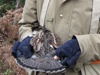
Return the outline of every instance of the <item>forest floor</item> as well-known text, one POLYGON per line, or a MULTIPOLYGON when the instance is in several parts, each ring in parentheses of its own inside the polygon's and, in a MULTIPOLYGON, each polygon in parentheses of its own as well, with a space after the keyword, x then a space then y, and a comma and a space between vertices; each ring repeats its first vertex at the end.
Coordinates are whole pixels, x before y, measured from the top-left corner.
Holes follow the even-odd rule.
POLYGON ((27 74, 24 69, 20 68, 16 63, 13 56, 12 56, 11 52, 13 45, 15 39, 18 39, 18 25, 13 25, 13 21, 15 16, 14 16, 16 12, 16 21, 18 22, 20 20, 23 8, 19 8, 19 9, 15 11, 13 10, 8 10, 6 14, 2 17, 0 17, 0 75, 27 75, 27 74))

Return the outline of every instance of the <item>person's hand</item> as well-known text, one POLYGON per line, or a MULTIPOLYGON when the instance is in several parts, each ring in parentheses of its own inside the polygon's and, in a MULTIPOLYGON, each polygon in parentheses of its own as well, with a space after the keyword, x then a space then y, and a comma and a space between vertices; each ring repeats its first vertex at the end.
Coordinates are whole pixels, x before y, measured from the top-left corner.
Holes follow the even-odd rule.
POLYGON ((12 55, 16 58, 22 56, 24 56, 26 58, 30 58, 33 54, 32 50, 32 46, 30 45, 30 41, 31 37, 27 36, 29 37, 27 37, 23 40, 22 41, 22 42, 17 41, 15 42, 13 47, 12 50, 12 55))
POLYGON ((81 53, 79 45, 77 39, 72 39, 68 41, 60 47, 56 49, 56 50, 55 54, 54 59, 59 60, 57 59, 62 59, 63 57, 63 60, 61 62, 62 65, 64 65, 68 67, 73 67, 75 64, 81 53))

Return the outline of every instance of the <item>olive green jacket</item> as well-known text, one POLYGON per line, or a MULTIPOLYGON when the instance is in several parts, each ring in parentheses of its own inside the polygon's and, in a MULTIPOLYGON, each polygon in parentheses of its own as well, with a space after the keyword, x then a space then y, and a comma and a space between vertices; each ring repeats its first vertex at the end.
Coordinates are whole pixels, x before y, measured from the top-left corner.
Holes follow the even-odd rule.
MULTIPOLYGON (((97 65, 91 64, 91 62, 96 60, 100 60, 100 27, 100 23, 98 26, 98 32, 94 34, 90 34, 90 30, 92 14, 93 0, 50 0, 50 1, 47 12, 45 20, 45 27, 52 32, 56 34, 61 38, 62 42, 63 43, 72 38, 74 34, 76 37, 79 43, 79 45, 81 49, 81 54, 74 68, 74 70, 72 73, 71 69, 69 72, 68 70, 66 75, 75 75, 75 73, 81 70, 82 75, 99 75, 100 73, 99 68, 100 70, 100 64, 95 64, 97 65), (74 74, 72 74, 73 72, 74 74)), ((42 8, 43 2, 43 0, 26 0, 25 6, 23 11, 22 18, 19 23, 21 26, 19 30, 20 41, 21 41, 27 36, 31 34, 32 32, 31 27, 32 29, 32 23, 35 21, 40 21, 40 16, 42 8)))

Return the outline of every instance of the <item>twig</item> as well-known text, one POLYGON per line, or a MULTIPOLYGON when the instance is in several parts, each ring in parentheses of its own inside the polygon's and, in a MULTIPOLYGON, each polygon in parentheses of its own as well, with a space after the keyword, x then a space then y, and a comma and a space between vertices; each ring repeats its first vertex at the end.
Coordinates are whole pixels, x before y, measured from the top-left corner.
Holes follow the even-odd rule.
MULTIPOLYGON (((17 25, 16 13, 16 11, 15 12, 14 18, 13 25, 17 25)), ((16 3, 16 9, 15 10, 17 10, 20 3, 20 0, 16 0, 17 5, 16 3)))

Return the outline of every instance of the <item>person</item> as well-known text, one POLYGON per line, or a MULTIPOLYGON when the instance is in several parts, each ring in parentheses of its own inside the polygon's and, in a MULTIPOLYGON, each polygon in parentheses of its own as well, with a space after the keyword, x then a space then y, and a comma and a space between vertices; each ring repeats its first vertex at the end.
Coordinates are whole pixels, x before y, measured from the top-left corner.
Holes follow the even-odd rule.
MULTIPOLYGON (((58 49, 57 47, 55 54, 54 59, 57 60, 63 57, 66 58, 62 64, 67 66, 65 75, 99 75, 100 73, 99 68, 100 70, 100 64, 97 64, 91 63, 98 60, 100 60, 100 22, 99 23, 97 27, 97 31, 94 33, 90 33, 91 28, 91 24, 93 8, 93 0, 50 0, 47 10, 45 18, 44 23, 45 28, 56 34, 61 38, 62 44, 58 49)), ((30 39, 29 35, 32 34, 32 28, 34 27, 34 23, 38 22, 39 24, 40 20, 40 17, 43 4, 43 1, 45 0, 26 0, 22 16, 22 18, 19 23, 20 26, 19 31, 19 39, 20 43, 18 47, 17 45, 18 48, 24 51, 24 48, 21 47, 26 46, 27 46, 29 50, 31 50, 30 45, 29 43, 30 39)), ((40 75, 44 75, 46 73, 40 73, 40 75)), ((26 50, 27 54, 24 55, 27 55, 28 53, 26 50)), ((30 56, 31 55, 27 56, 30 57, 30 56)))

